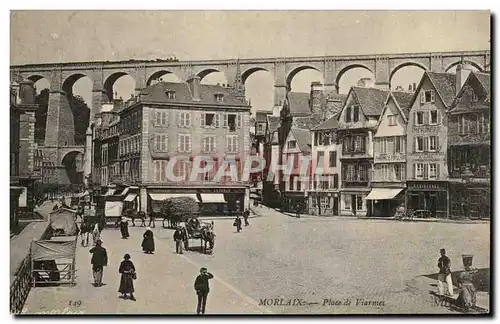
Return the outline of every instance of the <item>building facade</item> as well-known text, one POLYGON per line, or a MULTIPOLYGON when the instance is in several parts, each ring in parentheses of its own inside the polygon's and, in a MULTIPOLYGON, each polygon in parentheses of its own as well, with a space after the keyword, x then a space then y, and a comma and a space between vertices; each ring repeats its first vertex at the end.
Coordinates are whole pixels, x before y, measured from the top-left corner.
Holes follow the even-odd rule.
POLYGON ((10 162, 10 229, 18 225, 18 215, 19 199, 22 192, 23 188, 19 186, 19 158, 20 136, 20 112, 17 108, 17 104, 20 102, 19 93, 19 88, 15 85, 11 85, 10 90, 10 162))
POLYGON ((311 139, 309 130, 296 128, 292 128, 288 135, 282 148, 282 161, 283 165, 287 165, 287 170, 280 171, 281 177, 280 190, 282 194, 281 203, 281 208, 283 211, 292 212, 299 210, 306 211, 302 209, 308 205, 308 196, 310 169, 310 162, 303 157, 309 158, 311 151, 311 139))
POLYGON ((456 96, 456 81, 460 74, 425 72, 417 87, 410 110, 407 132, 407 209, 412 210, 415 217, 434 217, 447 218, 449 214, 448 170, 447 159, 448 133, 448 120, 447 111, 451 106, 456 96))
POLYGON ((158 212, 162 201, 170 197, 185 196, 191 197, 202 203, 204 213, 209 214, 240 213, 249 207, 249 182, 241 178, 244 164, 250 152, 249 126, 250 106, 236 92, 234 88, 211 85, 201 85, 199 77, 193 77, 186 83, 175 83, 159 82, 141 91, 139 95, 119 112, 121 129, 119 142, 120 162, 120 174, 130 190, 138 189, 139 209, 148 213, 158 212), (201 156, 210 157, 214 162, 210 165, 199 165, 211 169, 204 174, 192 179, 190 171, 196 158, 201 156), (237 177, 224 176, 219 182, 215 176, 220 167, 237 170, 237 177), (173 165, 173 174, 181 180, 175 181, 168 175, 168 165, 173 165))
POLYGON ((372 215, 378 217, 393 217, 398 207, 404 207, 405 203, 406 175, 406 131, 408 114, 413 96, 413 93, 407 92, 391 92, 388 97, 380 117, 378 123, 373 139, 374 163, 370 194, 366 198, 367 204, 372 203, 372 215))
POLYGON ((341 193, 340 214, 348 216, 371 216, 372 212, 372 204, 367 202, 366 198, 371 190, 371 185, 373 165, 373 136, 378 124, 378 121, 387 98, 389 92, 374 88, 351 87, 346 100, 338 119, 337 137, 342 147, 340 157, 342 182, 340 191, 341 193))
POLYGON ((314 215, 331 216, 335 216, 339 215, 340 198, 340 156, 339 151, 341 148, 337 140, 337 135, 338 117, 334 116, 325 122, 312 129, 312 160, 311 181, 309 193, 309 213, 314 215))
MULTIPOLYGON (((491 186, 490 182, 491 176, 491 132, 490 121, 491 115, 490 74, 471 72, 461 88, 451 108, 448 112, 448 153, 449 187, 451 200, 450 217, 480 219, 489 218, 491 209, 491 186)), ((461 66, 457 70, 457 78, 465 78, 461 66)), ((461 84, 461 80, 457 80, 457 84, 461 84)))

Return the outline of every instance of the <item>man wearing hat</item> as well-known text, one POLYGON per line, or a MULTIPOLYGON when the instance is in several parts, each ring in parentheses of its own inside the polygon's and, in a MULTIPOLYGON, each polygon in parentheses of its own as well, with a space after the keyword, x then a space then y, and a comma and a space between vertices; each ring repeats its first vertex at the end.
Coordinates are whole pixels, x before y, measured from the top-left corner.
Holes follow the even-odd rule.
POLYGON ((441 257, 438 260, 438 266, 439 270, 438 277, 438 285, 439 295, 444 295, 444 282, 446 282, 448 287, 447 295, 453 296, 453 288, 451 272, 451 262, 448 256, 446 256, 446 251, 443 247, 440 250, 441 257))
POLYGON ((200 269, 200 273, 197 277, 194 284, 194 288, 197 294, 198 298, 197 310, 197 314, 205 314, 205 308, 206 304, 207 296, 209 292, 209 280, 215 277, 206 270, 208 269, 204 267, 200 269))
POLYGON ((92 254, 91 262, 93 271, 94 283, 94 287, 98 287, 102 286, 103 268, 105 266, 107 266, 108 258, 106 249, 102 247, 102 240, 98 239, 95 246, 88 251, 92 254))
POLYGON ((173 238, 176 244, 176 253, 181 254, 183 254, 182 248, 182 244, 185 238, 184 232, 182 227, 181 226, 177 226, 177 228, 174 233, 173 238))

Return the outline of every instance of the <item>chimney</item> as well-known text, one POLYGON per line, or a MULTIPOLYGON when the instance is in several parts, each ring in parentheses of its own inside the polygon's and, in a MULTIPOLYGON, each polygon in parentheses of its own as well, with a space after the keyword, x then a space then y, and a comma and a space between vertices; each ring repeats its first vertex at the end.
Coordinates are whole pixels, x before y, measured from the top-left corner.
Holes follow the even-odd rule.
POLYGON ((455 95, 457 95, 463 86, 470 72, 470 70, 467 66, 462 63, 461 63, 457 65, 456 72, 456 91, 455 95))
POLYGON ((22 81, 19 84, 19 95, 21 102, 21 104, 26 105, 34 105, 35 103, 36 91, 34 85, 34 84, 31 80, 27 79, 22 81))
POLYGON ((367 88, 372 87, 373 83, 371 79, 366 77, 358 80, 357 86, 360 87, 367 88))
POLYGON ((310 102, 310 106, 311 112, 320 112, 321 110, 321 96, 323 92, 323 86, 319 81, 315 81, 311 83, 310 102))
POLYGON ((193 100, 199 101, 200 100, 200 83, 201 79, 200 77, 195 75, 188 80, 187 81, 188 86, 191 92, 193 100))

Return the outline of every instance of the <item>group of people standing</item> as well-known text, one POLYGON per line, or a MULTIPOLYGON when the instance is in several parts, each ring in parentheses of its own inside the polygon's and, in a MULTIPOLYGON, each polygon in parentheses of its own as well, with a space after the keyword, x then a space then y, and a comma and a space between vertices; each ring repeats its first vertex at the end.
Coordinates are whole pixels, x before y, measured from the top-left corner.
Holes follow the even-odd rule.
MULTIPOLYGON (((242 229, 242 221, 238 214, 236 218, 234 221, 233 226, 236 227, 237 233, 239 233, 242 229)), ((248 209, 246 209, 243 213, 243 217, 245 224, 245 226, 248 226, 249 224, 248 220, 250 213, 248 209)))

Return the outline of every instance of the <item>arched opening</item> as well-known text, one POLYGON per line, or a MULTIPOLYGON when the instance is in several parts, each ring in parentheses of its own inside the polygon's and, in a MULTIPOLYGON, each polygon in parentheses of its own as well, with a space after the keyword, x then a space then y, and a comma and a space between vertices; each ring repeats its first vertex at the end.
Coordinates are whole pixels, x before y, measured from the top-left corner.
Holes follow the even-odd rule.
POLYGON ((324 79, 322 73, 315 68, 310 66, 302 66, 297 68, 290 72, 286 79, 286 84, 289 90, 295 92, 310 92, 310 87, 312 82, 317 81, 323 83, 324 79))
POLYGON ((257 111, 272 111, 274 100, 274 78, 268 71, 260 69, 262 70, 255 70, 251 73, 242 75, 242 79, 245 84, 245 90, 246 98, 251 104, 251 110, 253 115, 257 111))
POLYGON ((337 77, 336 83, 338 86, 340 94, 347 94, 352 86, 357 86, 360 80, 366 80, 370 79, 372 84, 374 80, 374 76, 370 69, 363 65, 351 65, 341 70, 337 77))
POLYGON ((68 152, 63 158, 62 163, 65 168, 68 179, 71 184, 83 184, 83 178, 84 156, 81 152, 75 151, 68 152))
POLYGON ((35 131, 34 138, 35 142, 39 145, 44 145, 47 117, 49 99, 50 89, 50 81, 42 76, 35 75, 27 78, 34 82, 36 93, 35 103, 39 106, 35 113, 35 131))
POLYGON ((158 81, 171 82, 179 83, 181 82, 180 78, 176 76, 176 75, 169 71, 164 70, 160 70, 152 74, 148 80, 146 85, 148 86, 152 85, 156 82, 158 81))
POLYGON ((227 85, 227 79, 224 72, 222 72, 212 69, 208 69, 198 73, 198 75, 201 79, 201 84, 214 85, 227 85))
POLYGON ((82 74, 74 74, 67 78, 63 83, 62 88, 66 95, 67 100, 72 113, 74 125, 74 145, 85 145, 85 135, 89 125, 92 99, 92 82, 89 77, 82 74))
POLYGON ((132 97, 135 91, 135 81, 133 77, 124 72, 116 72, 107 78, 104 83, 104 88, 109 101, 109 102, 113 102, 114 99, 120 99, 127 100, 132 97))
MULTIPOLYGON (((469 61, 463 61, 464 65, 466 65, 466 68, 473 71, 482 72, 483 70, 483 68, 479 65, 473 62, 469 61)), ((448 73, 456 73, 456 69, 459 64, 463 62, 460 61, 458 61, 456 62, 451 64, 446 68, 445 72, 448 73)))
POLYGON ((425 71, 425 68, 415 64, 409 63, 400 66, 393 71, 390 77, 391 90, 396 91, 415 91, 416 87, 420 81, 425 71))

